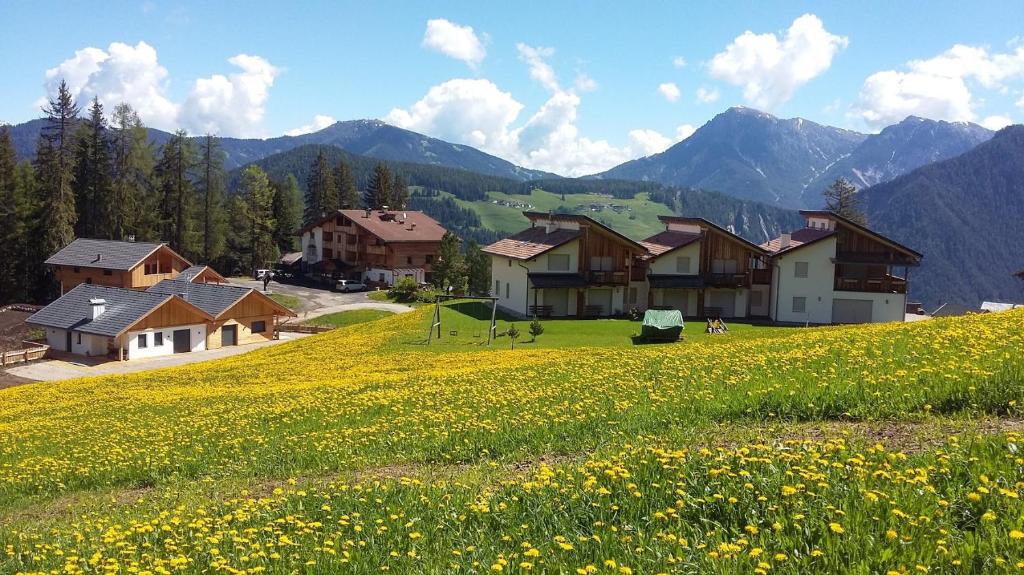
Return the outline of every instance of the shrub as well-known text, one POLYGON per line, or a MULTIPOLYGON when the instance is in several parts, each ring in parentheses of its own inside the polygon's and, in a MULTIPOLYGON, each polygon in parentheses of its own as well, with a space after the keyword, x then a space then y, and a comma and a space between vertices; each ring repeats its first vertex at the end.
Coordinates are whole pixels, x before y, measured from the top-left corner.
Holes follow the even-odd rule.
POLYGON ((412 277, 403 277, 396 282, 388 291, 388 296, 393 299, 400 302, 410 302, 416 299, 419 289, 418 283, 412 277))
POLYGON ((436 296, 445 294, 442 290, 431 288, 421 288, 416 294, 415 300, 422 303, 435 303, 436 300, 436 296))
POLYGON ((532 341, 536 340, 537 336, 541 335, 544 331, 544 328, 538 318, 535 315, 530 323, 529 332, 532 337, 532 341))
POLYGON ((514 349, 516 339, 519 337, 520 333, 518 329, 515 324, 511 324, 507 330, 506 335, 510 338, 511 344, 511 348, 514 349))

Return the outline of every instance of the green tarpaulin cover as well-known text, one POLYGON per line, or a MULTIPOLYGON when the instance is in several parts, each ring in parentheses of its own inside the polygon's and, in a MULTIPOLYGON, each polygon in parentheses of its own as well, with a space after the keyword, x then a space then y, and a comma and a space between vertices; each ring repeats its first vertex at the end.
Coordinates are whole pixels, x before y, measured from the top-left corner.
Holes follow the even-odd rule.
POLYGON ((682 314, 679 310, 647 310, 644 315, 641 331, 641 335, 645 338, 652 339, 669 339, 674 340, 679 338, 684 326, 682 314))

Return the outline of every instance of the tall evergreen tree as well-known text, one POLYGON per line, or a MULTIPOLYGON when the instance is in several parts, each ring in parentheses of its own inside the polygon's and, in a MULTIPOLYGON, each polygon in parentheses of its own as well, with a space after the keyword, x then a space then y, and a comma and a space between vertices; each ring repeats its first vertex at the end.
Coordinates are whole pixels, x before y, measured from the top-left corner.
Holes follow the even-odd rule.
POLYGON ((81 237, 113 239, 123 239, 114 235, 113 227, 116 209, 113 204, 111 177, 112 169, 108 131, 102 104, 94 97, 87 120, 81 123, 77 133, 77 145, 76 174, 74 188, 79 217, 76 228, 77 235, 81 237))
POLYGON ((339 204, 337 188, 332 171, 322 148, 313 162, 307 184, 304 218, 304 222, 308 224, 317 221, 325 215, 338 209, 339 204))
POLYGON ((408 185, 402 174, 396 173, 394 176, 390 194, 388 199, 390 208, 394 210, 403 210, 407 208, 409 198, 408 185))
POLYGON ((207 134, 203 139, 200 145, 197 189, 198 199, 201 211, 200 219, 200 232, 202 236, 202 262, 211 263, 221 256, 226 246, 226 230, 227 222, 224 201, 225 175, 223 165, 223 155, 218 142, 214 136, 207 134))
POLYGON ((135 111, 125 102, 114 107, 111 125, 112 159, 111 203, 110 208, 110 238, 125 239, 132 236, 139 240, 159 240, 156 196, 154 181, 154 154, 144 126, 135 111))
POLYGON ((169 242, 171 248, 190 259, 196 259, 201 249, 196 232, 194 212, 196 208, 195 188, 189 176, 196 164, 196 154, 191 142, 184 131, 178 131, 164 144, 156 169, 160 193, 160 205, 159 209, 161 238, 169 242))
POLYGON ((245 213, 247 217, 250 260, 250 266, 252 270, 260 269, 277 259, 277 248, 274 243, 274 234, 275 222, 273 216, 273 207, 274 193, 266 173, 257 165, 249 165, 242 171, 240 193, 245 202, 245 213))
POLYGON ((284 182, 273 182, 273 198, 272 215, 274 222, 273 242, 281 254, 297 250, 298 239, 296 232, 302 225, 302 197, 295 175, 289 174, 284 182))
POLYGON ((826 209, 834 212, 856 223, 867 226, 867 217, 861 206, 861 200, 857 192, 857 188, 843 178, 839 178, 823 192, 826 202, 826 209))
POLYGON ((342 209, 359 209, 359 196, 355 182, 354 175, 350 166, 343 159, 339 159, 334 171, 334 179, 338 190, 339 200, 339 207, 342 209))
POLYGON ((446 232, 442 238, 435 261, 432 267, 432 282, 435 287, 445 290, 449 288, 458 289, 465 283, 465 263, 460 252, 459 246, 460 242, 459 238, 450 232, 446 232))
POLYGON ((369 209, 382 209, 384 205, 390 207, 391 193, 393 188, 391 172, 385 163, 378 163, 365 192, 364 199, 364 206, 369 209))
MULTIPOLYGON (((73 241, 75 226, 78 219, 74 194, 75 150, 74 131, 79 110, 66 83, 62 79, 56 98, 51 99, 43 111, 46 115, 46 122, 41 131, 36 157, 39 214, 33 220, 38 224, 34 236, 38 240, 33 243, 37 251, 36 255, 41 262, 73 241)), ((42 291, 37 295, 42 298, 53 296, 55 286, 50 279, 39 287, 42 291)))
POLYGON ((16 170, 17 165, 15 152, 9 126, 0 124, 0 305, 26 299, 20 285, 24 278, 18 277, 18 263, 25 259, 25 253, 18 248, 25 235, 23 215, 19 210, 19 189, 16 170))
POLYGON ((485 296, 490 293, 491 279, 491 259, 487 254, 483 253, 478 244, 475 240, 469 240, 464 258, 466 270, 468 277, 468 288, 471 295, 485 296))

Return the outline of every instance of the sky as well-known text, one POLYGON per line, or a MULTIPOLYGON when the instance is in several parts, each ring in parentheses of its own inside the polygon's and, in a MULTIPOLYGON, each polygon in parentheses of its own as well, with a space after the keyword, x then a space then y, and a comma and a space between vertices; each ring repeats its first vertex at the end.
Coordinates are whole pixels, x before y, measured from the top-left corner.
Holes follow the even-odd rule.
POLYGON ((148 126, 237 137, 269 137, 313 131, 338 120, 373 118, 448 141, 473 146, 524 166, 572 176, 598 172, 627 160, 663 151, 727 108, 739 105, 863 132, 875 132, 910 115, 950 121, 972 121, 993 129, 1024 121, 1024 1, 935 2, 592 2, 570 1, 472 2, 175 2, 160 0, 94 3, 0 0, 0 122, 20 123, 40 116, 40 108, 63 78, 81 102, 98 97, 108 111, 124 100, 133 106, 148 126))

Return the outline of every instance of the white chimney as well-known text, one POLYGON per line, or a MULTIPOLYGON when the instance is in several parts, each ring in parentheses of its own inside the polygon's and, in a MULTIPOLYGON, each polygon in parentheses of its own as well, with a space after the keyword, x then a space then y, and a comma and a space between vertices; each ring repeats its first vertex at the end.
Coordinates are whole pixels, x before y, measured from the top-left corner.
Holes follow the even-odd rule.
POLYGON ((779 249, 785 249, 789 247, 791 242, 791 234, 787 233, 780 234, 779 243, 779 249))
POLYGON ((104 299, 100 298, 90 298, 89 302, 91 310, 91 320, 96 320, 100 315, 104 313, 106 303, 104 299))

